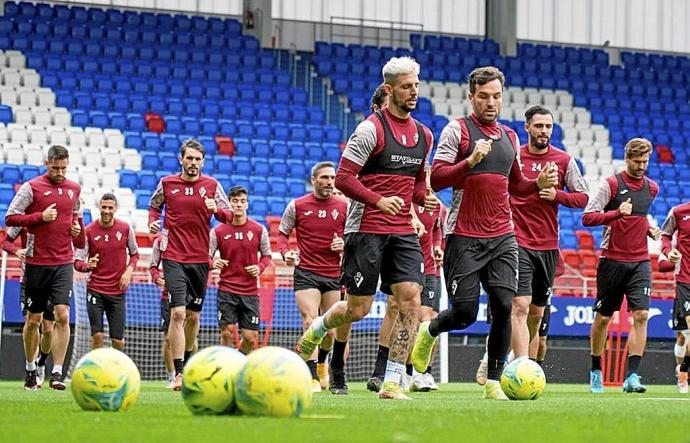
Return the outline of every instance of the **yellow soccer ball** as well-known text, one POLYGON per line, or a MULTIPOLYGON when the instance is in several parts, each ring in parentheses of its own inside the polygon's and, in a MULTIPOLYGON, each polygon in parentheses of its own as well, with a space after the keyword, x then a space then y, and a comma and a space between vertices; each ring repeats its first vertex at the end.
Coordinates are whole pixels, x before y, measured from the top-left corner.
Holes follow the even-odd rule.
POLYGON ((311 386, 312 382, 310 372, 305 362, 295 353, 286 349, 277 347, 264 347, 249 355, 247 362, 238 377, 235 392, 236 400, 240 411, 245 414, 284 417, 297 417, 310 405, 312 394, 311 386))
POLYGON ((140 374, 134 362, 124 353, 112 348, 100 348, 91 351, 82 357, 78 362, 72 375, 71 390, 75 400, 82 409, 93 411, 124 411, 130 408, 136 403, 140 390, 140 374))
POLYGON ((502 389, 506 396, 513 400, 535 400, 543 393, 546 382, 545 375, 540 365, 526 357, 522 357, 514 360, 505 366, 500 381, 502 389))
POLYGON ((248 359, 240 352, 232 348, 224 346, 213 346, 203 349, 192 356, 185 366, 183 376, 183 382, 181 392, 185 404, 192 413, 202 415, 223 414, 232 413, 236 408, 234 398, 234 386, 236 377, 248 359))

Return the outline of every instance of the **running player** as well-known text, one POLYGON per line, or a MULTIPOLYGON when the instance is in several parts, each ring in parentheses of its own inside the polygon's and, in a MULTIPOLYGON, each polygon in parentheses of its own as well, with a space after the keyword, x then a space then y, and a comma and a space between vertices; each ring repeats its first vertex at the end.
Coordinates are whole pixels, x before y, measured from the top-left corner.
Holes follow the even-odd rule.
POLYGON ((259 300, 259 276, 271 263, 271 254, 270 243, 266 228, 247 216, 248 202, 248 191, 240 186, 233 186, 229 192, 230 203, 234 218, 228 223, 219 224, 210 233, 209 257, 213 258, 216 252, 219 251, 219 258, 214 260, 214 268, 220 270, 220 279, 217 296, 218 316, 220 331, 220 343, 226 346, 232 346, 238 324, 241 337, 240 351, 247 355, 258 346, 258 333, 260 317, 259 300))
POLYGON ((559 254, 558 206, 562 205, 572 208, 584 208, 588 200, 588 187, 573 157, 550 144, 553 127, 553 118, 550 110, 541 106, 534 106, 525 111, 525 128, 528 134, 528 143, 520 148, 521 169, 525 177, 535 179, 542 169, 554 166, 558 169, 558 183, 556 187, 545 189, 525 197, 510 195, 510 201, 519 255, 519 276, 517 297, 513 299, 511 347, 516 358, 527 356, 530 340, 537 335, 537 330, 544 314, 545 306, 549 305, 559 254))
POLYGON ((673 328, 682 339, 682 346, 677 342, 674 350, 677 359, 682 359, 679 365, 677 386, 679 393, 688 393, 688 369, 690 369, 690 355, 688 355, 687 343, 690 323, 690 264, 685 257, 690 257, 690 216, 690 203, 686 202, 671 208, 662 227, 662 255, 659 260, 660 271, 668 271, 678 269, 676 276, 676 289, 673 313, 673 328), (673 243, 675 234, 675 248, 673 243))
MULTIPOLYGON (((18 227, 12 227, 7 230, 5 238, 3 242, 2 249, 8 253, 16 256, 21 261, 20 294, 20 308, 25 321, 28 314, 28 310, 26 304, 26 291, 24 278, 24 274, 26 251, 26 239, 27 241, 26 229, 18 227), (15 243, 17 238, 21 239, 19 246, 15 243)), ((52 335, 55 321, 52 303, 48 302, 43 314, 40 330, 39 346, 38 353, 36 379, 38 388, 42 387, 45 377, 45 367, 47 358, 51 352, 52 344, 52 335)))
POLYGON ((345 229, 346 236, 342 270, 348 296, 347 301, 334 304, 324 315, 315 319, 297 343, 296 350, 306 361, 329 329, 361 320, 370 310, 380 277, 382 285, 391 287, 399 312, 391 335, 390 350, 384 383, 378 397, 386 399, 408 399, 399 385, 408 355, 416 333, 421 286, 423 282, 422 269, 423 260, 418 241, 410 221, 410 211, 412 200, 423 205, 431 212, 437 205, 437 199, 426 188, 425 165, 434 140, 431 131, 410 116, 417 104, 419 65, 408 56, 390 59, 383 68, 385 87, 390 97, 388 106, 372 115, 359 125, 349 140, 336 175, 336 185, 352 200, 345 229))
POLYGON ((114 217, 118 207, 117 198, 111 193, 105 193, 99 201, 100 217, 85 228, 86 240, 85 247, 78 250, 75 257, 74 266, 77 271, 90 273, 86 293, 87 310, 91 328, 92 342, 92 349, 104 347, 103 320, 104 313, 107 318, 112 346, 123 352, 125 344, 124 335, 126 312, 125 294, 130 282, 139 257, 134 230, 129 224, 114 217))
POLYGON ((52 353, 54 362, 50 383, 51 389, 62 390, 66 388, 62 372, 62 368, 70 338, 69 309, 73 280, 73 245, 78 248, 84 247, 83 222, 80 216, 80 185, 65 177, 69 162, 69 153, 65 147, 55 145, 48 150, 46 163, 47 172, 23 184, 11 202, 5 220, 7 226, 25 227, 27 231, 27 248, 25 256, 26 303, 28 310, 23 335, 27 374, 24 387, 28 390, 38 389, 36 374, 36 351, 39 345, 39 329, 43 314, 49 302, 53 303, 55 318, 52 353))
MULTIPOLYGON (((311 174, 312 192, 290 202, 283 215, 279 229, 278 246, 285 263, 289 266, 294 266, 294 286, 296 302, 301 315, 304 331, 308 328, 313 320, 320 312, 325 312, 341 298, 340 266, 347 206, 346 200, 332 196, 335 178, 335 168, 332 162, 321 162, 313 165, 311 174), (298 250, 291 250, 288 244, 290 232, 296 232, 298 250)), ((332 377, 328 376, 326 360, 328 349, 319 348, 318 356, 313 354, 307 362, 313 378, 313 390, 317 392, 330 386, 331 392, 335 394, 347 394, 348 390, 345 380, 344 363, 344 355, 347 339, 346 334, 343 340, 335 339, 331 364, 332 377)))
POLYGON ((444 275, 452 306, 430 322, 422 322, 411 358, 416 370, 423 373, 429 365, 431 352, 439 333, 457 329, 464 329, 476 321, 481 283, 488 293, 492 319, 488 342, 488 378, 484 396, 488 399, 505 399, 498 382, 510 344, 512 301, 517 292, 518 250, 512 223, 508 193, 527 196, 557 185, 558 172, 551 168, 543 168, 535 181, 525 178, 520 168, 519 141, 514 131, 498 122, 502 101, 504 74, 495 67, 481 67, 470 72, 468 97, 473 109, 472 115, 451 121, 442 133, 432 170, 431 183, 435 191, 452 186, 454 190, 453 204, 450 211, 444 261, 444 275))
POLYGON ((641 384, 638 369, 646 346, 648 313, 651 290, 651 272, 647 236, 659 239, 662 230, 650 227, 647 216, 652 203, 659 191, 658 184, 644 176, 652 150, 651 142, 643 138, 633 138, 625 145, 625 171, 606 178, 583 212, 582 221, 585 226, 605 225, 601 243, 601 257, 597 271, 597 298, 594 306, 595 316, 591 329, 591 358, 590 389, 592 393, 604 393, 601 365, 601 358, 606 342, 608 325, 613 314, 621 308, 624 294, 627 299, 628 307, 633 316, 633 324, 629 334, 627 372, 623 388, 624 392, 646 392, 646 387, 641 384))
POLYGON ((180 149, 181 174, 167 176, 161 179, 150 200, 149 215, 149 232, 155 234, 161 231, 163 236, 160 244, 165 280, 170 293, 171 321, 168 334, 170 338, 176 375, 173 390, 181 390, 184 361, 192 352, 198 336, 200 315, 205 295, 209 269, 208 251, 211 216, 215 216, 217 220, 224 223, 232 219, 229 209, 229 203, 221 185, 213 178, 201 175, 205 157, 205 147, 195 139, 188 139, 183 142, 180 149), (160 217, 165 206, 165 229, 161 230, 160 217))

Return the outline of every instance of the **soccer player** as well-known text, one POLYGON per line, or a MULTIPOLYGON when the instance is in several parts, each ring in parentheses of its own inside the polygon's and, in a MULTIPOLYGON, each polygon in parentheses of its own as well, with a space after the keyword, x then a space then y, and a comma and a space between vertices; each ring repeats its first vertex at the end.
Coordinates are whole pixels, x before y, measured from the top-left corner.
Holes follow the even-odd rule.
POLYGON ((56 145, 49 148, 45 163, 47 172, 23 184, 11 202, 5 220, 6 225, 27 228, 27 247, 25 258, 26 303, 28 311, 23 331, 23 337, 27 373, 24 387, 28 390, 38 389, 35 358, 39 343, 39 329, 43 314, 49 302, 53 303, 55 319, 52 353, 54 363, 49 386, 56 390, 65 390, 62 368, 70 338, 69 307, 73 281, 73 245, 78 248, 84 247, 83 222, 80 216, 80 185, 65 177, 69 162, 69 153, 66 148, 56 145))
POLYGON ((92 349, 104 347, 103 322, 103 315, 106 315, 109 327, 109 334, 114 348, 123 351, 125 344, 124 336, 126 303, 125 294, 130 282, 139 257, 134 229, 127 223, 115 217, 118 206, 116 197, 111 193, 105 193, 99 201, 100 217, 85 228, 86 242, 85 247, 78 250, 75 257, 74 266, 77 271, 90 274, 87 286, 87 311, 91 327, 92 349))
POLYGON ((517 292, 518 254, 509 202, 509 193, 523 196, 527 196, 557 185, 558 172, 550 167, 542 169, 535 180, 525 178, 520 168, 519 142, 515 132, 497 121, 501 110, 504 74, 495 67, 480 67, 470 72, 468 97, 474 112, 469 116, 451 121, 443 130, 432 168, 431 184, 435 191, 451 186, 454 190, 453 204, 450 210, 444 260, 444 273, 451 306, 432 321, 421 324, 411 357, 415 369, 422 373, 429 365, 431 352, 439 333, 457 329, 464 329, 476 321, 481 283, 488 293, 492 320, 488 341, 488 376, 484 396, 488 399, 506 399, 500 388, 499 379, 510 344, 512 301, 517 292))
POLYGON ((410 213, 412 200, 431 211, 437 206, 437 199, 426 189, 425 166, 433 141, 431 131, 410 116, 417 103, 419 79, 419 64, 410 57, 394 58, 388 61, 382 70, 387 93, 390 97, 388 106, 372 115, 359 125, 347 143, 336 176, 336 185, 351 201, 345 231, 346 236, 342 270, 348 296, 347 300, 336 303, 322 316, 316 318, 298 341, 296 350, 306 361, 330 329, 361 320, 370 310, 380 277, 382 286, 390 286, 396 301, 399 313, 391 334, 389 359, 379 398, 404 400, 409 398, 401 391, 400 382, 408 355, 415 337, 422 282, 422 256, 418 240, 411 223, 410 213))
POLYGON ((213 258, 217 250, 220 256, 214 262, 214 269, 220 269, 220 279, 217 296, 218 316, 220 331, 220 343, 232 347, 237 325, 239 325, 241 337, 240 351, 248 355, 258 344, 258 333, 260 317, 259 300, 259 276, 271 263, 271 253, 269 237, 266 228, 247 216, 248 202, 248 191, 240 186, 233 186, 229 192, 230 203, 233 214, 231 222, 219 224, 210 232, 209 257, 213 258))
POLYGON ((687 347, 688 331, 690 323, 690 264, 686 258, 690 252, 690 201, 671 208, 662 227, 662 255, 659 261, 660 271, 678 270, 676 274, 676 291, 674 300, 673 319, 673 328, 681 338, 683 345, 676 344, 674 349, 676 358, 682 360, 678 369, 678 379, 677 384, 679 393, 688 393, 688 369, 690 369, 690 358, 687 347), (675 248, 673 242, 674 234, 676 237, 675 248), (662 257, 667 259, 662 261, 662 257))
POLYGON ((511 209, 519 255, 519 276, 517 296, 513 300, 511 324, 512 328, 511 347, 516 358, 527 356, 530 340, 537 335, 537 331, 544 313, 544 308, 549 304, 559 255, 558 205, 562 205, 572 208, 584 208, 588 200, 588 187, 573 157, 550 144, 553 127, 553 119, 551 111, 541 106, 534 106, 525 111, 525 129, 528 134, 528 143, 520 148, 521 169, 526 178, 535 179, 542 169, 555 166, 558 171, 558 184, 554 187, 541 190, 538 194, 532 194, 527 196, 511 195, 510 200, 511 209))
POLYGON ((597 271, 597 298, 594 306, 595 316, 590 332, 591 358, 590 389, 592 393, 604 393, 601 365, 601 358, 606 342, 608 325, 613 314, 620 309, 624 294, 627 299, 628 309, 633 313, 633 324, 629 335, 627 373, 623 388, 623 392, 646 392, 646 387, 641 384, 638 369, 646 346, 648 313, 651 288, 651 272, 647 236, 659 239, 662 230, 649 227, 647 215, 653 201, 659 191, 658 184, 644 176, 653 147, 648 139, 634 137, 625 146, 626 170, 606 178, 586 207, 582 217, 583 226, 605 225, 601 245, 601 257, 597 271))
MULTIPOLYGON (((326 312, 341 296, 340 269, 341 255, 344 244, 343 238, 348 202, 332 195, 335 179, 335 165, 330 162, 321 162, 313 165, 311 173, 312 192, 290 202, 284 212, 279 229, 278 246, 283 259, 288 266, 294 266, 294 286, 296 302, 301 315, 305 331, 320 312, 326 312), (296 233, 298 250, 291 250, 288 245, 289 236, 293 229, 296 233)), ((337 337, 333 344, 333 354, 331 362, 332 377, 328 376, 326 359, 328 348, 321 347, 307 362, 313 377, 313 389, 317 392, 330 386, 331 393, 343 395, 349 392, 345 381, 344 358, 348 329, 344 336, 337 337)))
POLYGON ((154 240, 152 245, 151 260, 149 270, 151 279, 161 290, 160 298, 161 306, 161 312, 160 331, 164 333, 164 337, 162 349, 162 354, 168 377, 168 388, 172 388, 175 381, 175 373, 168 331, 170 323, 170 295, 167 289, 164 275, 161 269, 161 259, 160 242, 162 237, 159 233, 154 240))
POLYGON ((182 167, 182 173, 162 178, 151 198, 149 210, 149 229, 152 234, 163 232, 160 247, 166 284, 170 295, 171 321, 168 333, 171 344, 176 375, 173 390, 181 390, 184 361, 192 352, 198 336, 200 315, 205 295, 209 269, 208 253, 211 216, 224 223, 232 219, 226 194, 215 178, 201 175, 205 154, 205 147, 195 139, 188 139, 181 144, 179 160, 182 167), (165 229, 161 230, 160 217, 165 206, 165 229))
MULTIPOLYGON (((18 227, 12 227, 7 230, 5 238, 2 245, 2 249, 8 253, 14 255, 20 260, 22 275, 20 279, 20 308, 25 321, 28 314, 28 310, 26 304, 26 287, 24 279, 24 274, 26 251, 26 239, 27 241, 26 229, 18 227), (21 240, 19 246, 15 242, 18 237, 21 240)), ((45 377, 45 365, 52 348, 52 335, 55 321, 52 303, 48 302, 44 311, 40 329, 39 347, 38 352, 36 379, 38 388, 42 387, 45 377)))

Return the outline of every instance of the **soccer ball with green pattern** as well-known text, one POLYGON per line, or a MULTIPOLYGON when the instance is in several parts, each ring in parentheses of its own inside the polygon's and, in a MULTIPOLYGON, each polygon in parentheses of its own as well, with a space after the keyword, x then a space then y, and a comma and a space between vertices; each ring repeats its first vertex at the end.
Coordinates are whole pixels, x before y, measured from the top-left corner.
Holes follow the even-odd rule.
POLYGON ((213 346, 201 350, 191 357, 185 366, 183 376, 183 382, 181 391, 184 402, 188 409, 194 414, 202 415, 227 414, 235 411, 234 390, 235 380, 240 370, 246 362, 246 357, 237 350, 224 346, 213 346))
POLYGON ((535 400, 543 393, 546 382, 545 375, 540 365, 526 357, 522 357, 514 360, 506 365, 501 376, 501 387, 507 397, 513 400, 535 400))
POLYGON ((247 363, 239 374, 235 390, 236 401, 241 412, 248 415, 258 415, 284 417, 298 417, 310 404, 312 395, 311 380, 310 372, 305 362, 295 353, 286 349, 277 347, 264 347, 249 355, 247 363))
POLYGON ((124 411, 130 408, 136 403, 140 390, 140 374, 134 362, 124 353, 112 348, 99 348, 89 352, 79 360, 72 375, 71 388, 74 399, 82 409, 93 411, 124 411))

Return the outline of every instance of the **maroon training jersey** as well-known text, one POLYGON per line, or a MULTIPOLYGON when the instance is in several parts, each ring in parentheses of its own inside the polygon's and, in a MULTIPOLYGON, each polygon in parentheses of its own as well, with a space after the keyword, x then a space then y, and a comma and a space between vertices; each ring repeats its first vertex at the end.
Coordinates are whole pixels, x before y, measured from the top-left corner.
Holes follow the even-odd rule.
POLYGON ((574 159, 567 153, 553 146, 549 145, 544 154, 529 153, 528 145, 523 145, 520 149, 521 169, 526 178, 536 179, 541 171, 548 166, 554 164, 558 167, 558 182, 555 201, 550 201, 540 198, 538 192, 525 197, 510 195, 510 201, 513 221, 515 226, 516 239, 519 246, 534 250, 558 250, 559 244, 558 204, 573 208, 584 208, 588 201, 588 189, 587 184, 580 172, 574 159), (565 192, 563 188, 567 188, 569 192, 565 192))
POLYGON ((99 293, 109 295, 120 295, 126 292, 126 288, 121 290, 118 282, 128 266, 135 268, 139 257, 135 234, 131 226, 122 220, 115 219, 113 226, 107 228, 100 225, 98 220, 91 223, 85 228, 86 240, 86 246, 77 251, 74 264, 76 270, 83 272, 90 272, 87 289, 99 293), (97 266, 93 270, 89 271, 87 263, 89 259, 97 255, 99 259, 97 266))
MULTIPOLYGON (((163 273, 160 268, 161 264, 161 259, 160 242, 162 237, 159 233, 154 240, 152 246, 151 258, 149 270, 151 278, 154 284, 163 273)), ((160 300, 169 300, 169 294, 166 287, 161 289, 160 300)))
MULTIPOLYGON (((508 234, 514 231, 509 202, 509 184, 511 193, 527 196, 538 191, 537 183, 524 177, 520 168, 519 144, 517 134, 510 128, 499 123, 485 124, 479 121, 474 114, 469 118, 484 138, 494 140, 493 148, 506 142, 511 144, 514 152, 511 163, 502 165, 504 171, 476 173, 469 165, 467 158, 471 155, 475 140, 471 139, 467 122, 462 119, 453 120, 443 130, 432 166, 431 185, 436 191, 449 187, 453 188, 453 198, 449 213, 446 233, 478 238, 494 238, 508 234)), ((491 161, 493 155, 506 155, 496 149, 492 149, 482 161, 491 161)), ((481 162, 474 168, 482 168, 481 162)))
POLYGON ((258 296, 258 277, 253 277, 246 272, 245 267, 253 265, 258 265, 262 273, 271 263, 271 251, 267 229, 249 217, 245 223, 239 226, 225 223, 216 226, 211 232, 208 256, 213 257, 217 249, 221 258, 229 261, 229 265, 221 269, 219 289, 239 295, 258 296), (257 258, 260 253, 261 259, 257 258))
POLYGON ((149 225, 159 219, 165 206, 165 218, 162 228, 163 235, 160 246, 162 253, 162 258, 181 263, 208 263, 208 246, 209 238, 211 213, 206 207, 205 198, 214 198, 219 209, 215 215, 218 220, 222 222, 232 219, 227 197, 221 185, 213 178, 201 175, 197 181, 184 181, 180 175, 171 175, 161 179, 150 200, 149 217, 149 225))
POLYGON ((59 185, 52 182, 46 173, 23 184, 11 202, 6 215, 5 220, 7 226, 19 226, 27 228, 27 240, 26 263, 34 265, 54 266, 73 263, 73 242, 75 247, 80 248, 84 246, 84 238, 83 220, 76 215, 79 209, 80 185, 70 180, 66 179, 59 185), (56 204, 57 219, 51 222, 43 222, 41 213, 52 204, 56 204), (78 237, 73 238, 71 234, 71 226, 75 220, 81 225, 82 231, 78 237))
MULTIPOLYGON (((601 241, 602 257, 623 262, 636 262, 649 259, 649 255, 647 239, 649 226, 646 216, 636 215, 622 216, 618 208, 607 210, 607 206, 616 199, 619 192, 619 188, 616 175, 606 178, 585 209, 582 218, 583 225, 588 226, 605 225, 601 241)), ((645 177, 639 180, 631 178, 624 170, 620 175, 628 189, 620 190, 621 194, 631 191, 641 191, 647 182, 649 190, 649 197, 653 200, 659 192, 659 187, 655 182, 645 177)), ((633 212, 637 208, 633 204, 633 212)))
POLYGON ((330 245, 334 238, 334 234, 343 238, 348 204, 345 200, 334 196, 324 199, 318 198, 312 193, 293 200, 289 203, 282 217, 279 229, 278 245, 280 253, 284 256, 289 249, 288 244, 290 232, 295 229, 299 253, 299 262, 297 267, 325 277, 336 278, 340 277, 340 252, 335 252, 330 249, 330 245))
POLYGON ((373 114, 357 126, 347 143, 336 176, 336 187, 352 200, 350 205, 345 229, 345 233, 359 232, 377 234, 414 234, 409 213, 412 201, 422 204, 426 190, 425 175, 425 166, 428 162, 428 155, 433 144, 433 136, 430 130, 412 118, 401 119, 392 115, 386 107, 380 114, 390 128, 392 140, 401 148, 395 153, 390 152, 383 158, 391 144, 387 144, 383 123, 377 115, 373 114), (399 196, 406 204, 396 216, 386 215, 376 207, 376 203, 383 197, 399 196), (405 155, 405 150, 412 152, 418 148, 419 143, 425 143, 425 151, 422 158, 405 155), (416 175, 407 174, 412 166, 416 168, 416 175), (406 168, 406 171, 399 173, 391 172, 400 168, 406 168), (381 167, 381 161, 385 161, 386 167, 381 167), (420 140, 420 131, 424 137, 424 141, 420 140))
POLYGON ((441 246, 439 233, 442 228, 441 217, 440 217, 442 205, 440 204, 430 213, 424 210, 424 206, 414 204, 413 207, 421 223, 424 225, 425 231, 424 235, 419 240, 421 249, 424 259, 424 275, 437 275, 438 271, 435 263, 433 251, 435 246, 441 246))
POLYGON ((662 228, 662 253, 667 256, 672 248, 674 233, 676 236, 676 247, 682 255, 679 270, 676 276, 676 281, 681 283, 690 284, 690 201, 671 208, 665 221, 662 228))

